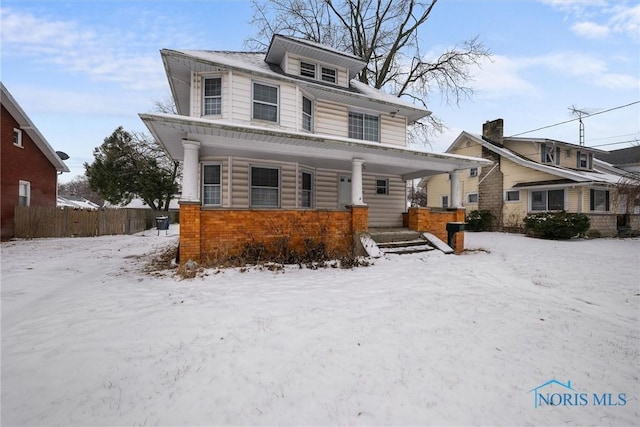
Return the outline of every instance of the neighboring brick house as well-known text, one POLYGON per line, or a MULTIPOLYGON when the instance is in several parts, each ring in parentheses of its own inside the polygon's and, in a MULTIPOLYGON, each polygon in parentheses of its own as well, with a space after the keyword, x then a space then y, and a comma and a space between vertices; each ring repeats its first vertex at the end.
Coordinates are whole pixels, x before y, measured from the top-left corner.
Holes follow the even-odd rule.
MULTIPOLYGON (((495 229, 521 229, 523 217, 530 213, 563 210, 570 212, 587 214, 591 219, 591 228, 599 231, 604 235, 617 235, 619 215, 626 214, 624 203, 616 192, 616 186, 628 172, 594 158, 607 153, 601 150, 554 140, 539 138, 504 137, 502 119, 484 123, 482 136, 463 131, 448 149, 447 153, 482 157, 494 161, 492 166, 470 169, 461 173, 461 186, 458 197, 452 197, 448 173, 434 176, 422 181, 427 188, 427 206, 461 206, 468 210, 488 210, 493 213, 495 229)), ((640 219, 631 214, 630 225, 634 230, 640 229, 640 219)))
POLYGON ((67 167, 42 135, 4 85, 0 82, 1 90, 1 137, 0 160, 1 212, 1 235, 3 240, 13 237, 13 227, 15 205, 36 206, 56 206, 57 188, 57 178, 59 173, 70 171, 67 167))
POLYGON ((403 215, 407 210, 406 181, 448 171, 487 164, 482 159, 431 153, 407 149, 407 126, 431 113, 427 110, 365 85, 354 78, 367 64, 359 58, 319 44, 275 34, 266 53, 162 50, 161 54, 178 114, 140 114, 141 119, 173 159, 183 162, 182 195, 180 213, 181 232, 180 241, 181 260, 236 254, 248 242, 262 243, 285 237, 298 249, 307 239, 322 241, 332 253, 348 252, 354 242, 354 233, 373 227, 403 227, 403 215))

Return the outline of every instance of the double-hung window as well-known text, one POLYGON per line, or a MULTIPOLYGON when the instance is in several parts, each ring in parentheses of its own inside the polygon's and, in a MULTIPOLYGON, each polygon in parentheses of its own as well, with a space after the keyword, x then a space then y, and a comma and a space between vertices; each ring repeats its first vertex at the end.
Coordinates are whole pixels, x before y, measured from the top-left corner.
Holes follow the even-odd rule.
POLYGON ((30 182, 28 181, 24 181, 20 180, 19 183, 18 206, 30 206, 30 182))
POLYGON ((313 132, 313 103, 311 99, 304 96, 302 98, 302 128, 309 132, 313 132))
POLYGON ((557 190, 531 191, 531 211, 546 211, 563 210, 565 209, 564 202, 564 189, 557 190))
POLYGON ((301 175, 301 208, 313 208, 313 174, 309 172, 302 172, 301 175))
POLYGON ((214 78, 203 78, 203 115, 221 115, 222 87, 222 80, 219 76, 214 78))
POLYGON ((251 167, 250 187, 250 201, 251 207, 279 207, 280 203, 280 169, 271 167, 251 167))
POLYGON ((389 193, 389 180, 385 178, 376 178, 376 194, 379 195, 388 195, 389 193))
POLYGON ((441 198, 441 207, 444 208, 448 208, 449 202, 449 196, 447 195, 442 195, 441 198))
POLYGON ((610 194, 608 190, 590 189, 590 210, 593 211, 606 212, 610 210, 609 206, 610 204, 610 194))
POLYGON ((315 64, 301 61, 300 64, 300 75, 304 77, 308 77, 314 79, 316 78, 316 68, 315 64))
POLYGON ((336 70, 331 68, 323 67, 321 67, 321 80, 326 82, 335 83, 336 83, 336 70))
POLYGON ((580 169, 592 169, 593 157, 593 155, 589 153, 586 153, 578 151, 577 154, 577 168, 580 169))
POLYGON ((278 87, 257 83, 253 83, 253 119, 269 121, 274 122, 278 122, 278 87))
POLYGON ((206 206, 221 206, 221 164, 204 164, 202 171, 202 203, 206 206))
POLYGON ((348 133, 349 138, 364 140, 369 141, 379 142, 379 117, 377 116, 364 113, 353 112, 349 112, 348 133))

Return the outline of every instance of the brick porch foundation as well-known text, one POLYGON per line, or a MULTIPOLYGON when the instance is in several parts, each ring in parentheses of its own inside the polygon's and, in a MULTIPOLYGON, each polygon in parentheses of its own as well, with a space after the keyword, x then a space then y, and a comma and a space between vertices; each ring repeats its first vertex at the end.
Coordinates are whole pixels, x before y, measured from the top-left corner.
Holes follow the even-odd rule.
MULTIPOLYGON (((420 232, 427 232, 431 233, 446 243, 448 239, 446 228, 446 224, 450 222, 465 222, 465 209, 458 209, 440 210, 434 211, 429 208, 414 207, 409 209, 408 216, 408 225, 410 229, 420 232)), ((454 241, 453 248, 456 254, 461 254, 464 250, 464 232, 459 232, 454 235, 454 241)))

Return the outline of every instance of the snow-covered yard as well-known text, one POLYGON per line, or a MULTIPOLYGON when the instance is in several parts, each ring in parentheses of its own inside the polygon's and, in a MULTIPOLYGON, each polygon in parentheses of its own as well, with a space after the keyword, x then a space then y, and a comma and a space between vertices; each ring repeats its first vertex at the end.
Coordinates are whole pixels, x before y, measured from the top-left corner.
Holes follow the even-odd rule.
POLYGON ((171 274, 151 275, 141 272, 151 253, 177 240, 177 230, 172 228, 167 237, 152 230, 132 236, 21 241, 2 243, 2 425, 476 425, 640 425, 640 240, 547 241, 496 233, 466 233, 467 249, 486 249, 457 256, 436 252, 388 257, 354 270, 287 268, 284 273, 249 269, 210 270, 192 280, 181 280, 171 274), (536 405, 535 388, 553 379, 572 387, 567 401, 564 388, 554 384, 546 389, 565 400, 558 406, 536 405))

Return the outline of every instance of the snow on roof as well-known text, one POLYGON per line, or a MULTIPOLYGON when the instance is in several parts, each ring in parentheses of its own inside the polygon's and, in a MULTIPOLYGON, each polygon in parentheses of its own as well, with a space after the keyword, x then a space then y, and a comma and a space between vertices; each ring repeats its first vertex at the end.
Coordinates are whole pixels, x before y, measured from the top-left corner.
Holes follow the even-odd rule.
POLYGON ((610 169, 607 171, 596 168, 592 171, 579 171, 562 167, 561 166, 538 163, 529 159, 525 158, 506 148, 500 147, 485 140, 482 136, 463 131, 454 142, 446 151, 450 150, 464 137, 471 139, 488 149, 522 166, 571 180, 577 182, 593 182, 607 184, 613 184, 618 183, 622 176, 624 176, 624 171, 620 171, 620 174, 616 174, 610 169))

